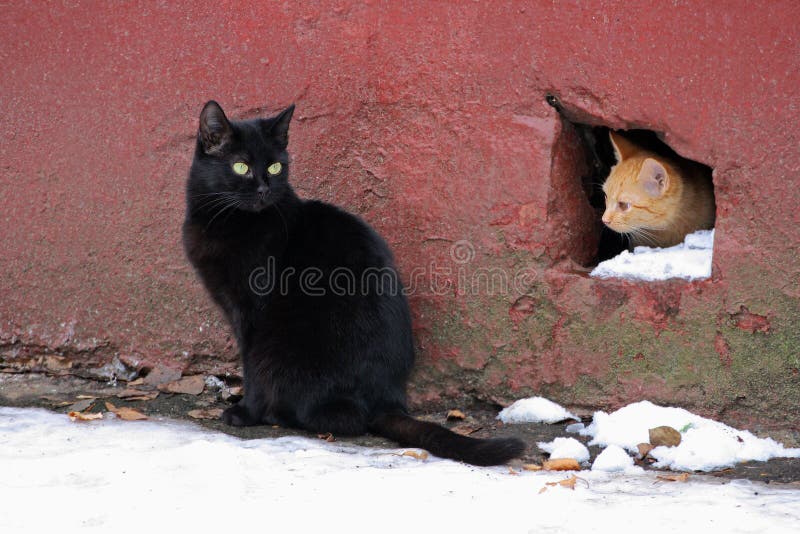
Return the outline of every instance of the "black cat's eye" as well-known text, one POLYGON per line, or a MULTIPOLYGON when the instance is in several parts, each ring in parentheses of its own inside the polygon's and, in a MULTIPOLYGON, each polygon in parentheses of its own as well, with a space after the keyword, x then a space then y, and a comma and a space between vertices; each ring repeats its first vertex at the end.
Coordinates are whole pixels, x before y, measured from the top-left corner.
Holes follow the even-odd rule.
POLYGON ((246 163, 242 162, 235 162, 232 166, 233 171, 237 174, 243 176, 247 174, 249 170, 249 166, 246 163))
POLYGON ((618 208, 622 211, 628 211, 630 208, 630 204, 631 203, 619 201, 621 202, 618 202, 618 208))

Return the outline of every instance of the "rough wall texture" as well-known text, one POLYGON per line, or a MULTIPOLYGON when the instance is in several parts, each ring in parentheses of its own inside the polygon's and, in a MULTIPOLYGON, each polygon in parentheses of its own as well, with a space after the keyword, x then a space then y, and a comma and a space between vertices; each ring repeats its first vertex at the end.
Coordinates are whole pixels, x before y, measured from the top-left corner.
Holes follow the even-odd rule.
POLYGON ((133 367, 163 364, 218 373, 237 372, 236 354, 225 328, 185 261, 179 242, 184 177, 190 160, 197 115, 205 99, 217 98, 234 118, 267 114, 293 101, 299 105, 292 131, 295 185, 301 193, 341 204, 370 221, 392 244, 412 294, 420 361, 411 393, 418 403, 463 394, 501 401, 537 392, 572 405, 611 407, 643 398, 687 406, 746 425, 757 417, 768 425, 800 425, 800 211, 798 118, 800 106, 800 8, 796 2, 709 2, 606 2, 541 2, 267 2, 246 6, 235 3, 157 2, 25 4, 6 5, 0 25, 0 166, 0 247, 0 361, 6 370, 72 366, 72 372, 87 372, 117 358, 133 367), (581 169, 575 131, 544 100, 547 92, 558 96, 571 120, 612 127, 652 129, 682 155, 713 166, 718 210, 713 279, 704 282, 640 284, 590 279, 574 267, 594 244, 587 203, 578 186, 581 169))

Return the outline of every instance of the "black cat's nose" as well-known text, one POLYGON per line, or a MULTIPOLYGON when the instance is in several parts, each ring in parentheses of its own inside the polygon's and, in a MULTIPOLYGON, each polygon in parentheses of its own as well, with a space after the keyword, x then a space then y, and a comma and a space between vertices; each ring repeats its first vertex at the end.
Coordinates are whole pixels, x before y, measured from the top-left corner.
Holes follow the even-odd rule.
POLYGON ((257 193, 260 198, 262 199, 266 197, 269 191, 269 187, 265 185, 260 185, 257 189, 257 193))

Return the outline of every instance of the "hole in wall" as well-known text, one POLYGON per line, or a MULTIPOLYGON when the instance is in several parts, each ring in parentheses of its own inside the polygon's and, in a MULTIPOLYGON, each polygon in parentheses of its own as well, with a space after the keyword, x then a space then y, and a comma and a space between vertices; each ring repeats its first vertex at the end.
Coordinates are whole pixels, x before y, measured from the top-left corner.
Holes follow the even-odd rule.
MULTIPOLYGON (((585 160, 583 165, 574 167, 579 175, 571 178, 579 182, 589 204, 581 202, 592 214, 582 214, 583 219, 590 218, 593 224, 590 231, 584 232, 582 238, 595 253, 583 256, 582 261, 576 262, 591 270, 602 262, 616 257, 625 251, 632 252, 635 245, 643 245, 642 237, 638 238, 639 242, 613 230, 603 223, 602 219, 606 206, 606 197, 603 187, 617 161, 615 150, 609 135, 612 129, 591 117, 581 117, 577 121, 564 107, 555 95, 547 95, 546 101, 558 111, 566 127, 574 131, 579 147, 573 154, 582 155, 585 160)), ((710 195, 710 204, 704 203, 710 213, 697 219, 705 221, 703 227, 708 227, 709 214, 712 229, 715 223, 714 192, 712 177, 712 168, 702 163, 684 158, 664 142, 657 132, 645 129, 612 130, 637 147, 655 155, 657 160, 672 162, 686 174, 688 180, 696 181, 704 199, 710 195)), ((687 240, 687 247, 701 248, 708 244, 708 262, 710 275, 710 241, 714 236, 706 232, 702 238, 687 240)), ((699 213, 697 209, 684 208, 688 210, 684 215, 694 217, 699 213)), ((677 277, 691 278, 703 278, 709 276, 682 276, 678 273, 677 277)), ((558 199, 565 202, 570 199, 558 199)))

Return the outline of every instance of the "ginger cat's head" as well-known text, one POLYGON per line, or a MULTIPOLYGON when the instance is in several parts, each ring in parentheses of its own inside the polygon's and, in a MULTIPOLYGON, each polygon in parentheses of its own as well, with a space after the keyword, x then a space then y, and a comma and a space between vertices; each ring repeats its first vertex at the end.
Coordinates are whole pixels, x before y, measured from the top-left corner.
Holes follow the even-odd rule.
POLYGON ((629 235, 635 242, 643 244, 649 242, 657 246, 656 233, 671 228, 680 216, 681 181, 678 170, 666 160, 637 146, 618 134, 610 131, 610 138, 616 155, 617 163, 612 169, 603 186, 603 190, 606 196, 606 207, 602 219, 603 223, 616 232, 629 235))

